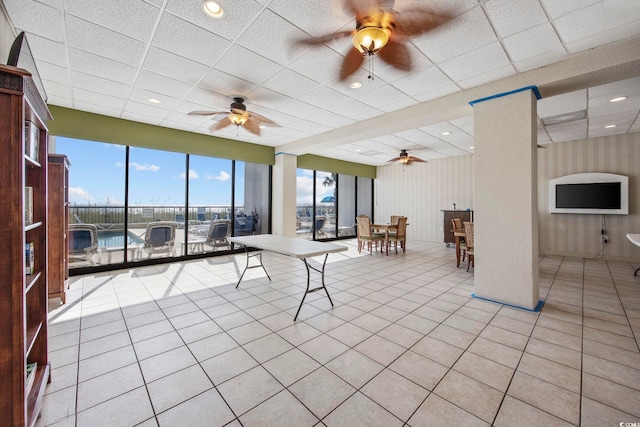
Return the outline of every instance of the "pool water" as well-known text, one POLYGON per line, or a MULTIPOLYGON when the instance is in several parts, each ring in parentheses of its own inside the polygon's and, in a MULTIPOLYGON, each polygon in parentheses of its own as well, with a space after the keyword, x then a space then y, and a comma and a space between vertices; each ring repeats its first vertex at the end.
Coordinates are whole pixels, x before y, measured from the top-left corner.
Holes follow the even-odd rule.
MULTIPOLYGON (((124 230, 98 230, 98 247, 124 247, 124 230)), ((144 240, 131 231, 128 231, 127 236, 128 236, 127 245, 143 244, 144 240)))

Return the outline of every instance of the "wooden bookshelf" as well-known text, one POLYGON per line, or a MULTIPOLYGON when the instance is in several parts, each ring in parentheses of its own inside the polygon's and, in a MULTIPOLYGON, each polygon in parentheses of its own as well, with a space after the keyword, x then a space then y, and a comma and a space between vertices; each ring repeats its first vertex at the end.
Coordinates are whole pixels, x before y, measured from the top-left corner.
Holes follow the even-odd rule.
POLYGON ((50 369, 47 352, 47 303, 48 299, 47 282, 48 278, 47 269, 47 151, 48 139, 46 121, 51 119, 50 113, 29 72, 15 67, 0 64, 0 161, 0 198, 2 205, 0 212, 0 279, 0 377, 4 383, 0 390, 0 425, 23 426, 34 426, 41 407, 45 387, 50 378, 50 369), (27 186, 33 188, 33 222, 28 225, 25 220, 25 190, 27 186), (26 274, 25 245, 28 241, 34 243, 34 272, 26 274), (38 362, 33 382, 27 391, 26 365, 33 362, 38 362))

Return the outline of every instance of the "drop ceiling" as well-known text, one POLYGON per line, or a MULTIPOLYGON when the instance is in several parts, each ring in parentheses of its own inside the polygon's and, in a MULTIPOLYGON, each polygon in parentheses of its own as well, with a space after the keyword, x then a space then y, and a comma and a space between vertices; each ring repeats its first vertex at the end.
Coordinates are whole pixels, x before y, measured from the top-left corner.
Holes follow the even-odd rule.
MULTIPOLYGON (((354 19, 337 0, 220 0, 225 15, 217 20, 203 14, 201 0, 0 0, 16 30, 25 32, 47 95, 49 104, 161 126, 283 148, 296 147, 296 154, 307 153, 372 165, 383 165, 403 148, 425 160, 473 153, 473 119, 466 93, 523 75, 596 49, 606 49, 640 37, 640 0, 395 0, 395 9, 401 11, 428 4, 436 13, 453 16, 452 20, 440 28, 413 38, 407 44, 413 62, 412 72, 398 71, 374 56, 374 80, 367 79, 368 71, 362 67, 344 83, 337 79, 342 60, 352 45, 348 37, 312 47, 294 41, 354 28, 354 19), (282 127, 262 129, 260 138, 233 126, 211 133, 212 118, 186 115, 193 110, 227 110, 234 96, 245 97, 248 109, 277 122, 282 127), (439 122, 410 120, 404 127, 397 118, 411 111, 429 112, 431 107, 439 122), (449 99, 463 101, 454 115, 437 114, 437 106, 449 99), (354 81, 363 84, 357 90, 349 87, 354 81)), ((543 144, 640 131, 640 69, 633 69, 622 79, 572 90, 557 91, 560 95, 545 97, 538 102, 538 144, 543 144), (625 100, 611 104, 610 98, 626 96, 625 100)), ((640 51, 627 52, 631 64, 640 59, 640 51)))

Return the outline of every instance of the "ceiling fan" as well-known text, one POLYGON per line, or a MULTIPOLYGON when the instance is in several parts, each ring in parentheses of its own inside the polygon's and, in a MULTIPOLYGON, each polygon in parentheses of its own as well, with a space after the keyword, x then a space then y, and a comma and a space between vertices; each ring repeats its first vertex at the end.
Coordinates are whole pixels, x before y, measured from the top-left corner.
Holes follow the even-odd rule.
POLYGON ((407 165, 413 162, 425 162, 426 164, 426 161, 417 157, 409 155, 408 153, 409 149, 402 149, 398 157, 392 159, 387 162, 389 163, 394 162, 398 162, 402 164, 403 165, 407 165))
POLYGON ((274 127, 279 127, 278 124, 265 117, 254 112, 247 111, 246 105, 244 103, 244 99, 240 97, 234 97, 229 112, 225 111, 193 111, 188 113, 188 115, 196 115, 205 116, 221 114, 228 114, 226 117, 213 124, 209 129, 212 132, 226 127, 233 124, 238 128, 242 126, 248 131, 259 136, 261 127, 265 126, 274 127))
MULTIPOLYGON (((362 65, 365 56, 369 56, 369 79, 373 79, 372 67, 373 56, 377 54, 383 61, 401 70, 407 71, 411 70, 411 60, 409 51, 404 42, 410 38, 429 31, 449 21, 452 17, 434 14, 431 10, 426 8, 414 7, 401 12, 389 8, 382 9, 382 0, 345 0, 345 7, 356 16, 356 25, 355 30, 338 32, 310 39, 301 40, 302 43, 314 45, 322 44, 335 39, 352 36, 353 45, 355 49, 350 49, 345 58, 340 71, 340 80, 344 80, 352 74, 362 65)), ((393 6, 394 1, 385 1, 389 3, 393 6)))

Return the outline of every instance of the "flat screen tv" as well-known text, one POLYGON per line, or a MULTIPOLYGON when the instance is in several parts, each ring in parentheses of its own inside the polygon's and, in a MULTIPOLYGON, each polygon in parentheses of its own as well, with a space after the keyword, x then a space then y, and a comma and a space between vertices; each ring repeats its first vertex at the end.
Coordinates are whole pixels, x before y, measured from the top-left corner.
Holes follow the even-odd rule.
POLYGON ((560 177, 550 181, 550 213, 603 214, 628 214, 628 177, 620 175, 603 173, 583 173, 560 177))

